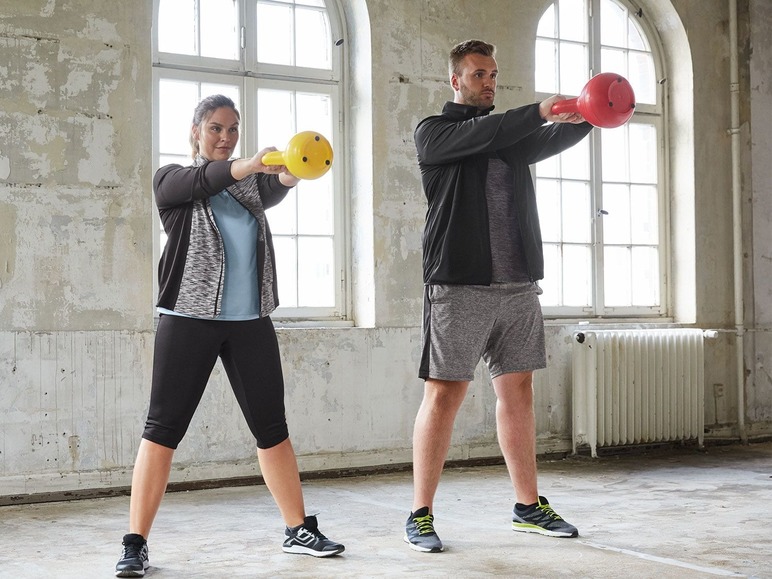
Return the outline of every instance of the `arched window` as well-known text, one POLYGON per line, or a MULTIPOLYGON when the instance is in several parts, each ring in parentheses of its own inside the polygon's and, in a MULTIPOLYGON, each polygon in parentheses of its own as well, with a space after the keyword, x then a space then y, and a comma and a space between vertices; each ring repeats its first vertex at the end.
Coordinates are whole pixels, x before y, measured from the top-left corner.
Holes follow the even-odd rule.
MULTIPOLYGON (((282 150, 295 133, 312 129, 328 137, 336 153, 333 168, 321 178, 301 182, 280 205, 267 210, 277 256, 280 307, 275 318, 336 319, 346 318, 344 231, 341 106, 342 66, 342 29, 333 2, 322 0, 154 0, 153 69, 154 91, 154 169, 169 163, 189 164, 191 160, 188 139, 193 111, 200 98, 217 93, 231 96, 241 112, 241 138, 235 156, 248 156, 269 145, 282 150)), ((155 253, 157 258, 165 240, 159 226, 155 253)))
POLYGON ((636 112, 626 125, 612 129, 595 129, 586 140, 563 154, 536 165, 535 172, 545 254, 542 304, 547 315, 574 317, 619 317, 664 316, 668 314, 667 293, 668 266, 667 201, 664 154, 663 93, 657 79, 662 77, 642 13, 620 0, 556 0, 544 13, 538 25, 535 55, 535 87, 540 99, 556 93, 576 97, 590 77, 601 72, 616 72, 629 80, 636 94, 636 112))

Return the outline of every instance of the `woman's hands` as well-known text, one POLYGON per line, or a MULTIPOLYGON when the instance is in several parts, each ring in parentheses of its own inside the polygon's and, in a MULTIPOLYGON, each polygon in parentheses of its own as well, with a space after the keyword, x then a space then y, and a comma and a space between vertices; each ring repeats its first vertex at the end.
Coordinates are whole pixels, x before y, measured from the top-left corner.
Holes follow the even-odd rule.
POLYGON ((240 180, 251 174, 256 173, 277 174, 281 183, 288 187, 293 187, 301 180, 291 174, 285 165, 267 165, 262 162, 263 158, 267 153, 277 151, 276 147, 266 147, 250 158, 238 159, 231 164, 231 174, 235 179, 240 180))

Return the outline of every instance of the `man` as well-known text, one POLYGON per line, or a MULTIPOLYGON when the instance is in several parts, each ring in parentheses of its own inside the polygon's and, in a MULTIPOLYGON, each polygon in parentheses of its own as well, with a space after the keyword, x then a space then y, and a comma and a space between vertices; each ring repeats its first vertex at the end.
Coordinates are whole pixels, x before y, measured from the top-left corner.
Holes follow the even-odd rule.
POLYGON ((534 187, 528 166, 567 149, 583 139, 593 128, 577 113, 552 114, 551 108, 562 96, 492 115, 498 73, 494 45, 471 39, 451 49, 448 69, 455 100, 446 103, 441 114, 426 118, 417 125, 414 136, 428 209, 423 237, 424 302, 423 349, 419 376, 425 380, 423 400, 417 415, 414 430, 414 497, 404 539, 412 549, 424 552, 442 552, 443 545, 433 528, 433 501, 450 443, 454 421, 481 356, 490 371, 496 396, 497 435, 517 498, 513 513, 513 530, 563 537, 578 537, 578 530, 558 516, 537 490, 532 372, 546 366, 543 322, 538 296, 541 291, 536 282, 543 277, 544 264, 534 187))

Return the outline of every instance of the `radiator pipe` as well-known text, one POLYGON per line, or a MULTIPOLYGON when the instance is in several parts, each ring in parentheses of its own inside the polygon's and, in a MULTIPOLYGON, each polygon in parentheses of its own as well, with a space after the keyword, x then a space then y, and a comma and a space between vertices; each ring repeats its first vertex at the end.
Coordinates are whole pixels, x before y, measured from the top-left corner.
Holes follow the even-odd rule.
POLYGON ((736 333, 737 409, 738 433, 742 443, 747 443, 747 436, 745 424, 745 401, 744 326, 742 216, 742 200, 740 150, 740 121, 738 45, 738 29, 737 0, 729 0, 730 83, 731 127, 729 131, 731 139, 732 187, 733 213, 734 296, 734 317, 736 333))

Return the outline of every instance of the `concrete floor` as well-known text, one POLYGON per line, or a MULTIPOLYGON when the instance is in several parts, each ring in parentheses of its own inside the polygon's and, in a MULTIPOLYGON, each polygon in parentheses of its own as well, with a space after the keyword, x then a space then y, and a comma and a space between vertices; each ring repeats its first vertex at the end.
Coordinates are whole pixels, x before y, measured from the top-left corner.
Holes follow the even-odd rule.
MULTIPOLYGON (((304 482, 307 512, 319 512, 322 532, 346 545, 345 554, 325 560, 281 552, 283 527, 276 508, 264 486, 171 493, 165 497, 150 540, 150 579, 189 577, 216 578, 247 577, 493 577, 628 577, 633 578, 772 577, 772 442, 742 446, 715 446, 702 450, 689 448, 597 458, 579 457, 540 462, 540 489, 560 514, 580 528, 579 539, 557 539, 511 531, 509 515, 514 500, 504 466, 447 469, 435 503, 436 528, 447 549, 438 555, 413 552, 403 543, 402 532, 411 496, 411 474, 401 473, 304 482)), ((52 577, 111 578, 127 521, 128 497, 99 499, 0 507, 0 577, 27 578, 52 577)))

